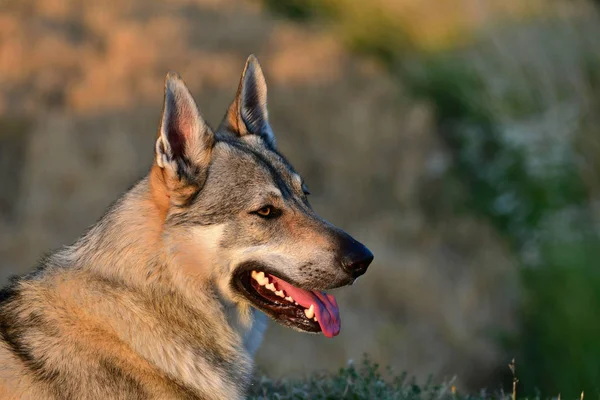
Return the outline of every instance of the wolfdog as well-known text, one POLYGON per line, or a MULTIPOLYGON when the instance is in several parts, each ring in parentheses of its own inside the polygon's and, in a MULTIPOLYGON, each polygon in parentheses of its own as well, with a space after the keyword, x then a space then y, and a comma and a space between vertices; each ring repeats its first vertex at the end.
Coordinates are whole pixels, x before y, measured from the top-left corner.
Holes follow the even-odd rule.
POLYGON ((218 129, 214 131, 205 123, 189 90, 177 73, 166 74, 163 110, 154 151, 154 161, 148 174, 123 195, 90 230, 76 241, 45 258, 36 271, 14 280, 0 292, 0 399, 244 399, 252 374, 253 356, 260 343, 268 317, 295 330, 334 336, 340 332, 339 308, 334 297, 324 291, 350 284, 367 270, 374 257, 367 247, 316 215, 309 204, 307 185, 277 149, 267 112, 267 87, 258 59, 251 55, 246 62, 235 98, 218 129))

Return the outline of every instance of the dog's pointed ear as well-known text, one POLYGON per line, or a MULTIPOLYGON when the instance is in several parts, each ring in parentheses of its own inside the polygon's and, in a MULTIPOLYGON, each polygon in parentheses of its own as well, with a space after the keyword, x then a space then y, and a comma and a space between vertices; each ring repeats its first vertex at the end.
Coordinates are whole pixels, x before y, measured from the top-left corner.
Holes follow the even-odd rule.
POLYGON ((163 171, 164 181, 170 191, 179 192, 183 196, 197 188, 201 187, 205 178, 215 137, 213 132, 200 115, 198 108, 190 92, 179 75, 170 71, 165 78, 165 88, 163 112, 155 148, 156 164, 163 171))
POLYGON ((240 136, 248 135, 252 134, 261 136, 266 143, 274 148, 275 144, 275 139, 268 120, 267 99, 267 88, 266 81, 259 63, 257 59, 254 55, 250 55, 247 60, 240 81, 235 99, 229 108, 221 127, 231 132, 240 136))

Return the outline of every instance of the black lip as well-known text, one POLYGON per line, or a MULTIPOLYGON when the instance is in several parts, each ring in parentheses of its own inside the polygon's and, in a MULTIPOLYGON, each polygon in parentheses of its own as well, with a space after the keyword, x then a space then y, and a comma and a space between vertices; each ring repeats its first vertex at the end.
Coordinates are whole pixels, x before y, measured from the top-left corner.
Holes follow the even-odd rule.
POLYGON ((252 284, 251 272, 254 270, 275 276, 297 287, 301 286, 294 283, 280 274, 272 272, 272 269, 265 267, 258 263, 250 262, 238 267, 234 274, 231 283, 233 289, 245 297, 258 309, 262 311, 273 319, 285 326, 304 331, 316 333, 321 332, 320 323, 308 319, 304 314, 304 307, 293 305, 286 301, 281 302, 277 296, 268 296, 268 289, 264 289, 266 296, 260 293, 260 290, 252 284))

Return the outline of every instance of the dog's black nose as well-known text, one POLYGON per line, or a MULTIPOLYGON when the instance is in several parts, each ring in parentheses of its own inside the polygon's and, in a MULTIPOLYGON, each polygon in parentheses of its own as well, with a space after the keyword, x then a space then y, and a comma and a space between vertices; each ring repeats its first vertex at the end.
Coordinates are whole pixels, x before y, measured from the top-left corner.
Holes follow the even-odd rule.
POLYGON ((351 252, 342 258, 342 268, 348 273, 355 279, 364 274, 371 263, 373 261, 374 257, 370 250, 360 243, 356 242, 351 252))

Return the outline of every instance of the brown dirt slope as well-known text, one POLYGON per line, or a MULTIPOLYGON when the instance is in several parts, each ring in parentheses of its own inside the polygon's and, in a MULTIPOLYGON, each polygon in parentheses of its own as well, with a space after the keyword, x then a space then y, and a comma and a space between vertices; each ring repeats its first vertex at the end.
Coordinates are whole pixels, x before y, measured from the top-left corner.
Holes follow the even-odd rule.
POLYGON ((0 267, 0 280, 30 270, 42 253, 72 241, 94 222, 115 198, 147 170, 150 162, 162 95, 163 77, 168 70, 178 71, 189 84, 203 113, 214 126, 218 123, 234 93, 246 55, 257 53, 270 83, 270 113, 280 146, 305 176, 313 194, 315 209, 369 244, 377 257, 371 271, 356 285, 339 292, 343 321, 342 334, 334 340, 299 334, 273 325, 258 356, 259 364, 274 376, 339 366, 367 351, 377 360, 424 377, 432 372, 437 379, 458 375, 460 384, 479 385, 498 364, 504 365, 491 334, 510 326, 515 294, 512 263, 503 247, 489 228, 471 217, 454 215, 445 208, 443 198, 431 198, 431 193, 439 193, 440 177, 451 161, 434 135, 429 108, 406 99, 376 65, 349 56, 338 42, 317 27, 299 27, 268 15, 255 4, 223 0, 134 0, 106 1, 62 0, 7 0, 0 5, 0 267))

